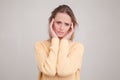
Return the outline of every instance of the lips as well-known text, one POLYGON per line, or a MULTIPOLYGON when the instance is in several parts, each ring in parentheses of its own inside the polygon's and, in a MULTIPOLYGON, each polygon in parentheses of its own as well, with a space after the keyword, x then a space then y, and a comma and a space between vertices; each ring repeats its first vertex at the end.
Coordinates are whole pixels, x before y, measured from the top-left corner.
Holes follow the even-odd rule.
POLYGON ((64 35, 64 32, 60 32, 58 31, 59 36, 60 35, 64 35))
POLYGON ((64 34, 64 32, 57 32, 60 34, 64 34))

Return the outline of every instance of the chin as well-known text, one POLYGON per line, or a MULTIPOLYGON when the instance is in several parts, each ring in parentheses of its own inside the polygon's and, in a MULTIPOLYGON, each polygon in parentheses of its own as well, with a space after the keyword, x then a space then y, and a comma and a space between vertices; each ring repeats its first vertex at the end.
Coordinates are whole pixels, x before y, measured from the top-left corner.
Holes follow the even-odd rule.
POLYGON ((57 36, 61 38, 64 36, 57 36))
POLYGON ((63 34, 57 34, 58 37, 63 37, 65 35, 63 34))
POLYGON ((64 37, 64 33, 63 35, 59 34, 56 36, 60 37, 64 37))

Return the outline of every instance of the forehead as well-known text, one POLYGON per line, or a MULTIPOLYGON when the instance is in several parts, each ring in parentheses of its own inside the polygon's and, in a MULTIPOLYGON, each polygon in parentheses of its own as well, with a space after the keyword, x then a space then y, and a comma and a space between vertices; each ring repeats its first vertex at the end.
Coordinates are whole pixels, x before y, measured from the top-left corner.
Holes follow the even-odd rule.
POLYGON ((66 22, 70 23, 71 22, 71 18, 68 14, 64 13, 57 13, 55 17, 55 20, 60 21, 66 22))

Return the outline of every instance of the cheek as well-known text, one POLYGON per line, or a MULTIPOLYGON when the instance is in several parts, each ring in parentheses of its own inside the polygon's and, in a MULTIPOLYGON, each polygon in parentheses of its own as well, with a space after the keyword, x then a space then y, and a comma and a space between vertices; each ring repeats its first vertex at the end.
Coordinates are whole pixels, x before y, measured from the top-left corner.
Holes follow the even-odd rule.
POLYGON ((69 26, 67 29, 66 27, 66 32, 69 32, 70 28, 69 26))
POLYGON ((55 31, 58 30, 58 26, 55 24, 54 23, 53 28, 55 31))

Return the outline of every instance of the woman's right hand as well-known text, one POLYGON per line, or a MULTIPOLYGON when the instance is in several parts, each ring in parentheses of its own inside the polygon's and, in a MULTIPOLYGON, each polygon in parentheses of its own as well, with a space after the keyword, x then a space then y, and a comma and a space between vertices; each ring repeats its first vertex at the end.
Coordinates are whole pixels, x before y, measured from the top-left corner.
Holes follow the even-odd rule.
POLYGON ((57 38, 57 36, 54 30, 53 31, 53 26, 54 20, 53 18, 49 25, 50 29, 50 32, 53 39, 53 37, 57 38))

